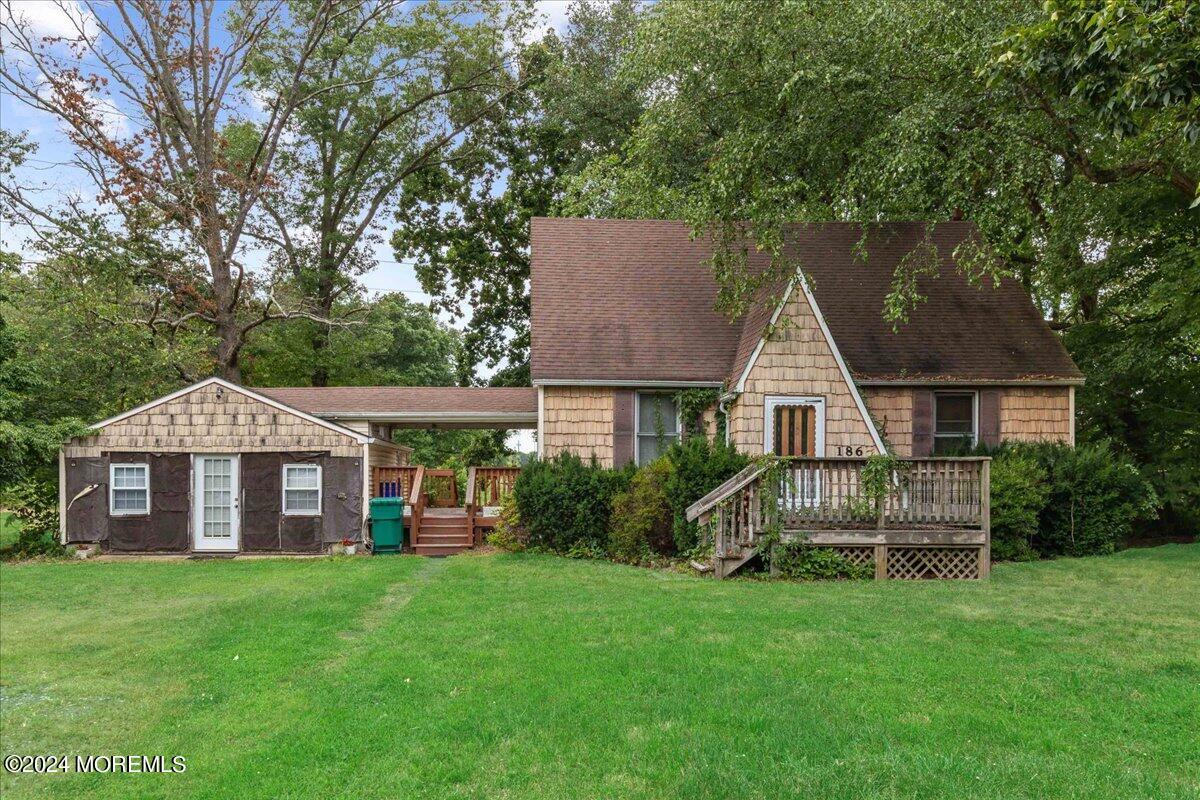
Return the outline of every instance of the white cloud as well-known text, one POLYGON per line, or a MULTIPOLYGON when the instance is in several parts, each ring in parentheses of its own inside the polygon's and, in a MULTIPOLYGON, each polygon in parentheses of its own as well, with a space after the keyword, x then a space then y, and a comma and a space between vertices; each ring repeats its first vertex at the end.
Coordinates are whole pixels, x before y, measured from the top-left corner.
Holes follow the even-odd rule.
POLYGON ((4 0, 0 5, 0 20, 7 24, 14 23, 26 27, 35 38, 50 37, 72 40, 93 39, 98 33, 98 26, 94 14, 75 0, 4 0))
POLYGON ((527 42, 538 41, 553 30, 561 34, 567 29, 569 18, 570 0, 539 0, 536 4, 536 18, 526 38, 527 42))

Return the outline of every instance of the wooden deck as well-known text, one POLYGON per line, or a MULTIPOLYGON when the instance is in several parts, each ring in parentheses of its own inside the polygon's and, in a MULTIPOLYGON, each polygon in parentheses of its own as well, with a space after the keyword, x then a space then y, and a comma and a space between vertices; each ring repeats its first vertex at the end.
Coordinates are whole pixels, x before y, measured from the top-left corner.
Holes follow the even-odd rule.
POLYGON ((990 572, 990 458, 900 459, 890 474, 864 479, 867 459, 820 459, 798 458, 755 464, 738 474, 688 508, 688 518, 708 526, 714 545, 714 573, 726 578, 756 556, 765 538, 777 531, 781 541, 802 537, 814 545, 831 548, 856 564, 874 563, 876 579, 984 579, 990 572))
POLYGON ((429 469, 423 466, 372 467, 372 497, 405 497, 404 517, 407 534, 406 549, 417 554, 435 556, 454 554, 481 544, 485 533, 496 525, 501 501, 512 489, 521 468, 503 466, 469 467, 465 496, 460 503, 455 471, 429 469))

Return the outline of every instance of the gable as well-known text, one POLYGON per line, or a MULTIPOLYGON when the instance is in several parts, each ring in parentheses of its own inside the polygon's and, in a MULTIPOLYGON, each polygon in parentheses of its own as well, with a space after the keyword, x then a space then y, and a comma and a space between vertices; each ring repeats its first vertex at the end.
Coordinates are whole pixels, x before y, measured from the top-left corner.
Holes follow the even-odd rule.
POLYGON ((868 454, 882 452, 883 446, 863 403, 821 321, 819 307, 813 303, 802 282, 797 281, 788 290, 769 327, 769 332, 753 353, 737 383, 740 393, 729 408, 729 433, 731 442, 744 452, 756 455, 763 453, 767 397, 775 396, 820 396, 825 400, 825 456, 837 455, 838 447, 861 448, 868 454))
POLYGON ((327 451, 336 456, 362 456, 362 446, 369 438, 295 410, 225 381, 210 379, 97 424, 95 435, 75 437, 66 443, 64 449, 67 457, 92 457, 104 452, 245 452, 327 451))

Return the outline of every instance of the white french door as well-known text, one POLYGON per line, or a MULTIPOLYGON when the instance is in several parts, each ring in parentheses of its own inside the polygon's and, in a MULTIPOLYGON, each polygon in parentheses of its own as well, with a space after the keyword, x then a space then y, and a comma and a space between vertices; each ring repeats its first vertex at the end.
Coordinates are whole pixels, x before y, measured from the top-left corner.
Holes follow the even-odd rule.
POLYGON ((238 551, 240 546, 239 483, 239 458, 235 455, 194 455, 193 463, 193 549, 199 551, 238 551))

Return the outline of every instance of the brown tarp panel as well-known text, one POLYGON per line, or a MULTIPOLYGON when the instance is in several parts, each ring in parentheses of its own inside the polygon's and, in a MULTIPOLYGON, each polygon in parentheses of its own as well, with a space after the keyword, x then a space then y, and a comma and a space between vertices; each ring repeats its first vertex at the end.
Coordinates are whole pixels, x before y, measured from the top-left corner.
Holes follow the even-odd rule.
POLYGON ((67 542, 87 542, 104 541, 108 539, 108 460, 104 458, 68 458, 65 463, 66 469, 66 500, 69 504, 66 515, 67 542), (89 493, 73 500, 79 493, 91 485, 98 486, 89 493))
POLYGON ((634 459, 635 415, 635 391, 628 389, 614 389, 613 427, 613 466, 618 469, 623 467, 634 459))
POLYGON ((323 510, 324 524, 322 533, 325 544, 339 541, 343 538, 360 538, 362 529, 363 491, 362 458, 324 456, 322 460, 323 470, 323 510))
POLYGON ((241 458, 242 517, 241 522, 241 548, 247 551, 269 551, 281 549, 280 526, 281 502, 281 453, 246 453, 241 458))
POLYGON ((912 455, 916 457, 927 457, 931 455, 933 450, 933 391, 926 388, 914 388, 913 393, 913 432, 912 455))
MULTIPOLYGON (((84 488, 96 483, 96 489, 72 503, 67 514, 68 542, 104 541, 108 550, 130 552, 184 552, 190 549, 191 488, 191 454, 110 453, 100 458, 66 460, 67 502, 84 488), (140 516, 110 517, 108 507, 109 462, 150 464, 151 514, 140 516)), ((362 524, 362 458, 332 457, 322 453, 274 453, 241 453, 241 550, 246 551, 315 552, 346 537, 359 538, 362 524), (320 517, 282 516, 282 463, 319 463, 322 467, 323 503, 320 517)))
POLYGON ((110 517, 108 521, 109 533, 108 548, 114 551, 152 552, 183 552, 189 549, 190 488, 190 454, 110 453, 110 463, 147 463, 150 468, 150 513, 142 516, 110 517))
POLYGON ((1000 419, 1000 403, 1001 391, 993 389, 980 390, 979 397, 979 435, 981 443, 990 447, 998 446, 1001 440, 1000 419))

